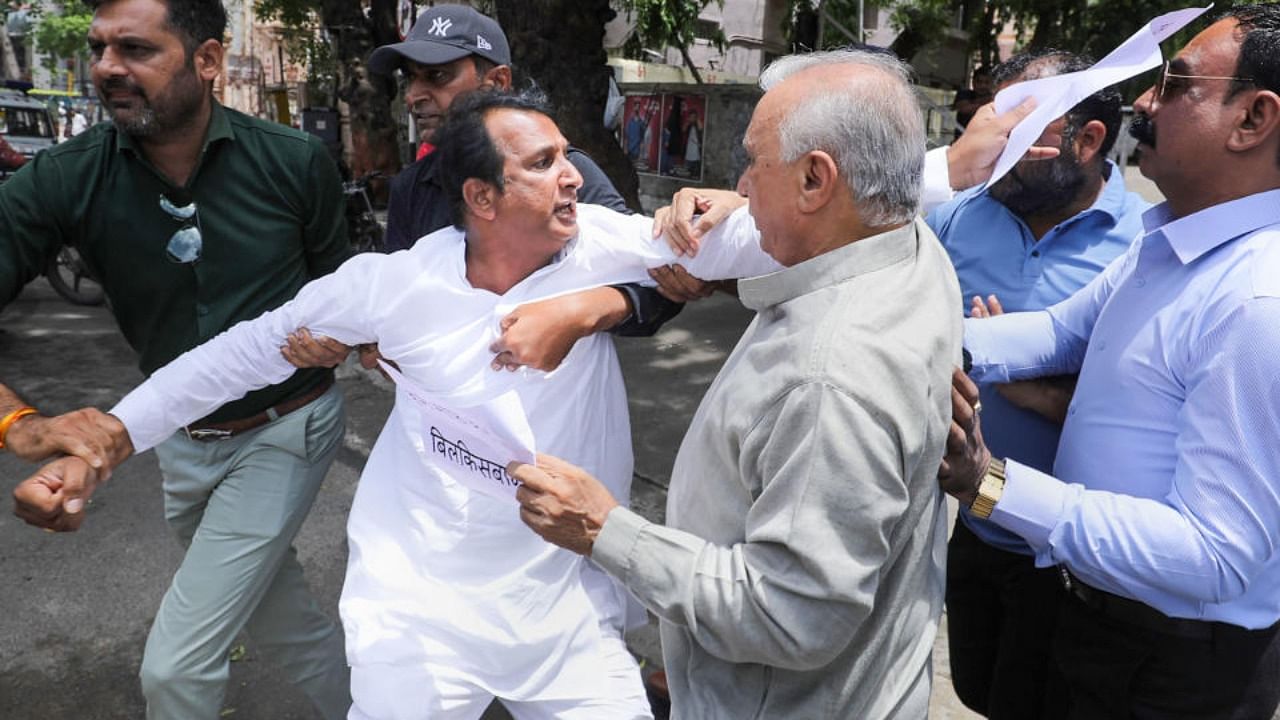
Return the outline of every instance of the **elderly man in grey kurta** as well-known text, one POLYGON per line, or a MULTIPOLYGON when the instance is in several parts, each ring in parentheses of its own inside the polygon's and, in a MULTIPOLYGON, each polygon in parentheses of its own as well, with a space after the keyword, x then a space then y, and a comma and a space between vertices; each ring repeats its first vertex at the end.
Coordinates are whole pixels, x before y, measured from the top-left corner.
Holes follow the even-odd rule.
POLYGON ((702 402, 675 460, 665 527, 651 523, 617 504, 593 477, 555 458, 540 456, 536 467, 516 465, 522 519, 545 539, 584 554, 620 580, 659 618, 674 718, 924 718, 930 690, 930 653, 942 604, 945 523, 935 477, 949 425, 951 369, 960 359, 962 299, 946 253, 916 214, 924 151, 924 128, 902 65, 884 56, 852 51, 783 58, 760 79, 766 90, 743 141, 751 162, 740 183, 764 247, 786 269, 740 283, 741 300, 758 313, 702 402))

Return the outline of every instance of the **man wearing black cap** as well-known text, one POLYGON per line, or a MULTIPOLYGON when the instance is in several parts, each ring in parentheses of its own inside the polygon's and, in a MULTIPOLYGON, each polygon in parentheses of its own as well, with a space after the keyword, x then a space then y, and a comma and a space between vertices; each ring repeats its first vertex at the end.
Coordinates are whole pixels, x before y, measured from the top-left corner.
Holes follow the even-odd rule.
MULTIPOLYGON (((418 18, 405 41, 377 48, 369 58, 369 70, 381 74, 402 73, 405 101, 414 119, 422 142, 431 142, 456 97, 475 90, 510 89, 512 85, 511 56, 506 36, 497 22, 466 5, 444 5, 427 9, 418 18)), ((517 309, 504 323, 504 335, 496 346, 495 368, 525 364, 543 370, 555 369, 577 339, 589 333, 611 328, 620 335, 650 335, 682 307, 662 297, 653 289, 636 285, 622 285, 611 288, 601 288, 551 301, 541 308, 528 306, 517 309)), ((385 245, 387 252, 411 247, 418 239, 451 224, 449 207, 437 175, 437 157, 430 153, 391 178, 385 245)), ((583 177, 577 202, 601 205, 626 213, 630 210, 602 170, 584 153, 571 147, 567 156, 583 177)))
MULTIPOLYGON (((506 36, 496 21, 465 5, 445 5, 428 9, 421 14, 404 42, 378 47, 369 58, 370 71, 381 74, 402 73, 406 105, 414 118, 421 142, 431 142, 456 97, 477 90, 512 88, 511 56, 506 36)), ((392 178, 385 246, 389 252, 410 247, 420 238, 451 223, 449 210, 436 175, 436 159, 429 154, 392 178)), ((585 178, 577 201, 603 205, 622 212, 630 212, 608 178, 586 154, 572 149, 569 158, 585 178)))

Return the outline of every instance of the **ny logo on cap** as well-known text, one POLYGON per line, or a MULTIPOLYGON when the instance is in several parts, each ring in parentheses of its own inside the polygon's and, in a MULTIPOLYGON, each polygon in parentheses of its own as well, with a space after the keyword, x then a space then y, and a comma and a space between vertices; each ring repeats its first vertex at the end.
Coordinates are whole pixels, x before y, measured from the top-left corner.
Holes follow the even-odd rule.
POLYGON ((438 17, 432 20, 432 25, 428 32, 440 37, 446 37, 449 29, 452 24, 452 20, 446 18, 438 17))
POLYGON ((476 39, 476 45, 478 49, 485 50, 492 50, 492 45, 482 36, 477 34, 476 39))

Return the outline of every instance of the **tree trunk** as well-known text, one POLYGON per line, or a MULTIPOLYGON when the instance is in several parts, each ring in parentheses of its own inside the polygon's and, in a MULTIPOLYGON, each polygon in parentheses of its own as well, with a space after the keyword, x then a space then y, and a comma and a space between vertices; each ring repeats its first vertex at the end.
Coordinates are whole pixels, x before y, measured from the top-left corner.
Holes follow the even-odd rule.
POLYGON ((4 14, 0 14, 0 78, 20 80, 20 70, 12 43, 8 35, 6 24, 7 18, 4 14))
POLYGON ((610 178, 630 207, 639 210, 638 178, 630 161, 612 133, 602 125, 612 69, 606 63, 607 56, 603 48, 604 25, 616 15, 608 0, 495 0, 496 17, 509 38, 515 69, 535 81, 548 96, 556 120, 566 138, 577 147, 588 153, 610 178))
POLYGON ((396 93, 393 81, 369 73, 365 64, 369 54, 376 46, 398 41, 394 18, 395 0, 373 0, 369 18, 362 13, 361 4, 347 0, 322 0, 320 13, 322 23, 332 38, 335 58, 339 66, 337 97, 347 103, 352 141, 350 167, 353 178, 375 170, 390 175, 400 168, 398 126, 391 114, 391 103, 396 93))
POLYGON ((891 44, 889 50, 904 62, 910 63, 917 53, 928 45, 932 39, 928 34, 924 33, 914 24, 908 24, 898 35, 891 44))

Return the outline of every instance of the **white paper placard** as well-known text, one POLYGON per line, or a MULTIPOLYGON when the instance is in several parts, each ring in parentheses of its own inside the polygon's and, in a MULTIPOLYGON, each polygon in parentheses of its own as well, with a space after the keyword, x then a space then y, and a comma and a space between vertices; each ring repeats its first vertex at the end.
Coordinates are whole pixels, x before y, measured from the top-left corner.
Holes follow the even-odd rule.
POLYGON ((384 361, 379 361, 381 366, 414 404, 421 417, 421 436, 427 444, 423 452, 437 463, 452 478, 471 489, 490 496, 514 502, 518 483, 506 471, 507 464, 514 460, 533 465, 536 455, 534 437, 519 397, 514 390, 508 390, 495 398, 479 404, 463 407, 452 404, 437 394, 427 391, 384 361))

